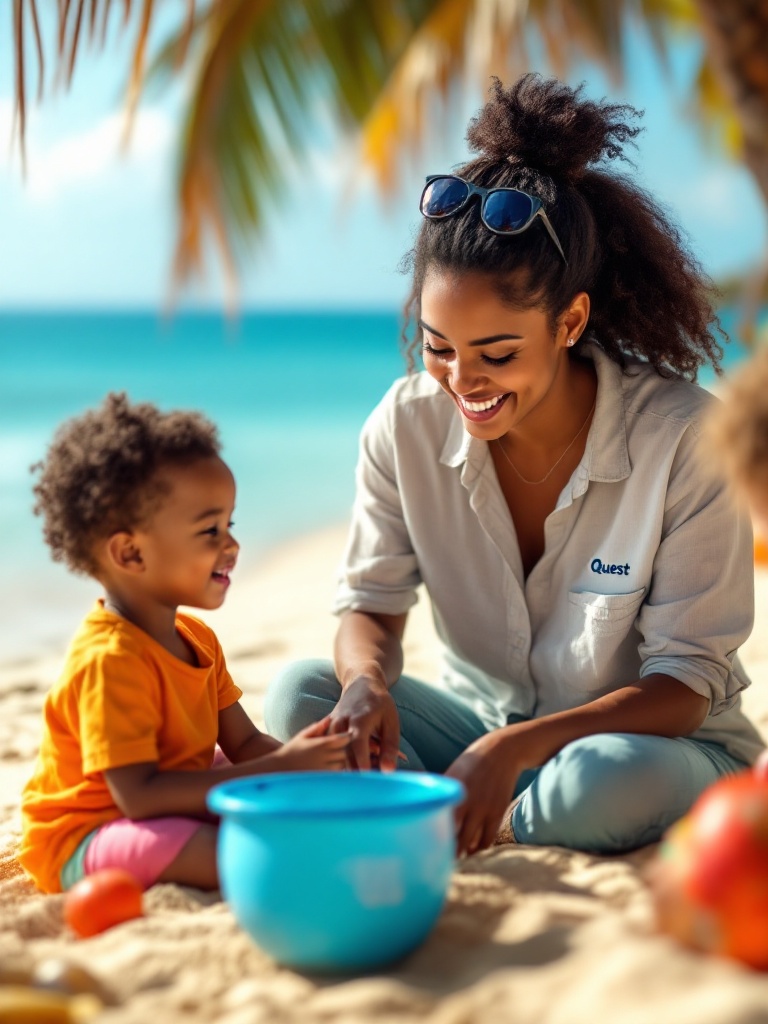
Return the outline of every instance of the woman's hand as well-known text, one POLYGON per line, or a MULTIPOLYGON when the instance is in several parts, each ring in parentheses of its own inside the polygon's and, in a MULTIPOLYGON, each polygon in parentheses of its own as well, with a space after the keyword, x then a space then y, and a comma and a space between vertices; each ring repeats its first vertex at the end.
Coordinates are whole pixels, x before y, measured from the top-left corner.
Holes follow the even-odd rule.
POLYGON ((350 739, 349 733, 339 731, 330 733, 330 715, 325 718, 305 728, 277 749, 251 763, 256 770, 281 771, 342 770, 347 766, 347 750, 350 739))
POLYGON ((476 740, 454 761, 445 774, 462 782, 466 789, 466 798, 456 811, 457 854, 472 854, 493 844, 523 766, 511 753, 510 734, 505 730, 496 730, 476 740))
POLYGON ((396 767, 399 753, 400 731, 399 717, 395 703, 385 685, 361 676, 347 686, 330 717, 330 733, 349 733, 348 759, 350 767, 363 770, 371 768, 371 752, 377 757, 381 771, 393 771, 396 767))

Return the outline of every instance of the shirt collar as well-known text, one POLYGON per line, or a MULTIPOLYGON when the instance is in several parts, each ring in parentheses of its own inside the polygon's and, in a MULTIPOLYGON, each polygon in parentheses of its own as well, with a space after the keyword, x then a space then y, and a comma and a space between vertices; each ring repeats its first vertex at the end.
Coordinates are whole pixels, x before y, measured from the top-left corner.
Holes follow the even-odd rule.
MULTIPOLYGON (((624 373, 621 367, 596 345, 587 343, 582 346, 582 355, 594 361, 597 378, 597 395, 595 411, 586 446, 585 457, 589 479, 601 482, 614 482, 627 478, 631 468, 628 454, 624 402, 624 373)), ((487 451, 486 443, 473 437, 465 431, 459 412, 454 412, 440 457, 440 463, 456 469, 469 459, 471 454, 487 451)))
POLYGON ((472 442, 476 440, 468 433, 464 429, 460 414, 454 408, 444 446, 440 456, 440 463, 456 469, 463 464, 467 459, 472 442))
POLYGON ((621 366, 607 355, 599 346, 589 343, 583 346, 582 355, 593 360, 597 377, 597 395, 595 411, 585 452, 585 459, 590 479, 599 482, 617 482, 629 476, 631 468, 628 452, 624 397, 625 385, 627 378, 621 366))

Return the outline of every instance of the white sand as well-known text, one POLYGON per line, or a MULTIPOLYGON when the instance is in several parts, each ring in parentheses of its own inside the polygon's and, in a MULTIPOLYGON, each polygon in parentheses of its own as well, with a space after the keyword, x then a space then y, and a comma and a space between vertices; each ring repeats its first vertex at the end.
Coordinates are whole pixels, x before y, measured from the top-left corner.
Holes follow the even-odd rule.
MULTIPOLYGON (((445 912, 428 941, 399 967, 371 977, 329 980, 305 976, 273 964, 238 927, 226 906, 215 897, 175 886, 158 886, 146 893, 146 916, 86 941, 71 938, 62 923, 62 897, 38 895, 15 863, 19 793, 34 761, 42 699, 59 668, 59 656, 0 670, 0 965, 30 966, 53 954, 86 966, 113 990, 118 1003, 98 1018, 107 1022, 183 1021, 204 1024, 309 1024, 313 1022, 426 1024, 649 1024, 729 1024, 768 1021, 768 978, 731 963, 697 956, 654 933, 651 909, 641 871, 655 851, 651 848, 623 857, 602 858, 551 848, 504 848, 464 860, 456 870, 445 912)), ((344 531, 331 530, 299 541, 276 553, 251 580, 236 580, 224 609, 210 615, 250 713, 259 721, 261 694, 278 666, 289 658, 330 655, 335 622, 327 612, 344 531)), ((768 736, 768 638, 759 628, 743 652, 754 682, 746 697, 747 710, 768 736)), ((428 676, 437 658, 427 604, 421 601, 410 620, 406 646, 408 671, 428 676)), ((767 621, 768 573, 757 575, 758 623, 767 621)))

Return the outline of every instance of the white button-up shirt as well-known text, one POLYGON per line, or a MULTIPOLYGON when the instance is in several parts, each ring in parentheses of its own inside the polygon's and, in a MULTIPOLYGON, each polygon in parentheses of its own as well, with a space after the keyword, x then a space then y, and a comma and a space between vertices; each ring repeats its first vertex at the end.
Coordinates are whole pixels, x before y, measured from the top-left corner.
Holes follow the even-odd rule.
POLYGON ((663 378, 648 366, 634 361, 625 372, 596 346, 584 346, 584 354, 594 360, 598 383, 596 407, 583 457, 545 522, 545 551, 525 580, 512 517, 500 488, 487 443, 466 433, 455 405, 430 376, 421 372, 396 382, 369 418, 362 432, 353 518, 335 605, 337 614, 349 609, 392 614, 405 613, 416 601, 416 588, 423 582, 430 597, 444 656, 441 678, 433 683, 447 689, 472 708, 491 729, 505 725, 509 713, 537 717, 580 705, 656 672, 675 677, 711 701, 709 716, 694 737, 723 744, 736 756, 752 762, 764 744, 741 711, 739 692, 750 683, 735 653, 751 631, 753 620, 753 560, 751 528, 721 479, 708 472, 697 445, 701 417, 711 397, 705 390, 678 377, 663 378))

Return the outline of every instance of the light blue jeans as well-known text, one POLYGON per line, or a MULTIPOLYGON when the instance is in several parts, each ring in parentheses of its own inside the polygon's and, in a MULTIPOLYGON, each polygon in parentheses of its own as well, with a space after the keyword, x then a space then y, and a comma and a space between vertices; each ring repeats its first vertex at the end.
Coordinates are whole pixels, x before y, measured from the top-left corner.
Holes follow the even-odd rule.
MULTIPOLYGON (((571 742, 542 767, 524 772, 512 796, 521 796, 511 819, 516 841, 536 845, 555 845, 598 853, 614 853, 633 849, 659 839, 665 830, 686 812, 701 792, 720 777, 748 767, 718 744, 687 738, 667 738, 651 735, 614 733, 598 734, 571 742)), ((390 690, 399 712, 401 727, 400 749, 407 756, 406 769, 443 773, 470 744, 489 731, 472 710, 450 695, 404 675, 390 690)), ((288 665, 272 683, 266 695, 265 714, 267 730, 283 742, 332 711, 342 692, 330 660, 307 660, 288 665)), ((525 720, 520 716, 510 716, 509 723, 525 720)))

